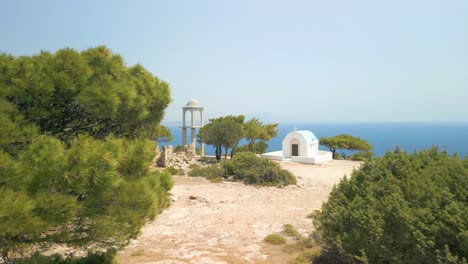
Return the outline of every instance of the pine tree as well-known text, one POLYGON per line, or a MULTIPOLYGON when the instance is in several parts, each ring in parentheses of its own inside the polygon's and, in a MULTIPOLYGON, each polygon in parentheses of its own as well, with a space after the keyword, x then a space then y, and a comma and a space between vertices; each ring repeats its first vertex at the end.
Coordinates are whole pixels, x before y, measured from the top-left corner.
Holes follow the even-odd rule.
POLYGON ((55 54, 43 52, 36 56, 26 57, 15 57, 0 53, 0 257, 8 263, 24 254, 46 248, 52 243, 94 249, 118 249, 137 236, 144 223, 155 218, 169 203, 168 191, 172 186, 172 179, 169 173, 149 171, 148 166, 155 154, 155 138, 170 136, 167 129, 159 124, 170 99, 168 85, 150 74, 141 66, 126 67, 121 57, 112 53, 103 46, 80 52, 69 49, 58 50, 55 54))

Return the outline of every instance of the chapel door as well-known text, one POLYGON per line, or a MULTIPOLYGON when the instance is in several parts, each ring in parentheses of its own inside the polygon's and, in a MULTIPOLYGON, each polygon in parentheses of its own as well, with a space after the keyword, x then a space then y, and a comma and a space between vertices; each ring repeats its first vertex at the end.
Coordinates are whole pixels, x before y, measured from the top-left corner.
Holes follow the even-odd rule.
POLYGON ((298 149, 298 144, 292 144, 292 156, 299 156, 298 149))

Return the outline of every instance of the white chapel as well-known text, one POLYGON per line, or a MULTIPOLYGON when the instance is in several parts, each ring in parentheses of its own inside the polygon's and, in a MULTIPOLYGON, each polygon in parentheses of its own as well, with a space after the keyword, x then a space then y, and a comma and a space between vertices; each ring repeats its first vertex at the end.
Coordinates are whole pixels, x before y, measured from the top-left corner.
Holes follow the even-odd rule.
POLYGON ((289 133, 285 137, 282 142, 282 150, 278 151, 270 152, 262 154, 261 157, 266 158, 273 160, 277 160, 281 161, 286 160, 302 163, 317 164, 325 162, 332 160, 332 152, 319 150, 319 141, 316 137, 311 131, 307 130, 296 130, 289 133))

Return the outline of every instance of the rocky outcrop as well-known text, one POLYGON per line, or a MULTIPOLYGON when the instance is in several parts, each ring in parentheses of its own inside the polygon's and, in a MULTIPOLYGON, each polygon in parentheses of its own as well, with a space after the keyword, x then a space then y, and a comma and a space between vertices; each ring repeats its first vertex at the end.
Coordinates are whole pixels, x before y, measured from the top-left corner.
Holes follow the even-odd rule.
POLYGON ((156 158, 156 166, 161 167, 174 167, 178 169, 188 170, 189 165, 197 162, 195 148, 191 145, 185 145, 182 152, 174 152, 172 145, 162 147, 162 151, 160 153, 159 157, 156 158))

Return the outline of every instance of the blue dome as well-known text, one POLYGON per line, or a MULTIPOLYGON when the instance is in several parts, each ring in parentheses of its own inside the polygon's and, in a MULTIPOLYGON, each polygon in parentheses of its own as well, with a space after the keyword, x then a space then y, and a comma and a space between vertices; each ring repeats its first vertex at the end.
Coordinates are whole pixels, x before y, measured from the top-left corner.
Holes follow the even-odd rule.
POLYGON ((308 130, 298 130, 296 131, 291 132, 293 133, 297 133, 301 134, 304 139, 308 141, 318 141, 317 137, 310 131, 308 130))

